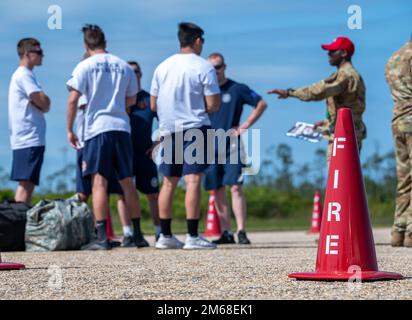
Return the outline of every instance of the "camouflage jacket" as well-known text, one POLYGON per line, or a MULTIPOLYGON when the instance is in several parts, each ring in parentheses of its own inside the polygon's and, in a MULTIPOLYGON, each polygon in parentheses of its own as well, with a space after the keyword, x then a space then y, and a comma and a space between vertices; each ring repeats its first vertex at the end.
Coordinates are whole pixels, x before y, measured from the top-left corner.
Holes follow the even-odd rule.
POLYGON ((353 67, 351 63, 345 63, 334 73, 326 79, 303 88, 295 89, 289 89, 288 92, 290 96, 298 98, 304 101, 317 101, 326 99, 327 108, 327 112, 324 126, 320 129, 326 139, 331 140, 335 129, 337 113, 338 108, 347 107, 352 109, 356 135, 358 140, 366 138, 366 128, 362 120, 362 115, 365 110, 365 87, 364 82, 361 76, 353 67))
POLYGON ((412 122, 412 41, 410 41, 392 55, 386 65, 385 72, 386 79, 390 88, 393 100, 394 100, 393 122, 401 121, 412 122))

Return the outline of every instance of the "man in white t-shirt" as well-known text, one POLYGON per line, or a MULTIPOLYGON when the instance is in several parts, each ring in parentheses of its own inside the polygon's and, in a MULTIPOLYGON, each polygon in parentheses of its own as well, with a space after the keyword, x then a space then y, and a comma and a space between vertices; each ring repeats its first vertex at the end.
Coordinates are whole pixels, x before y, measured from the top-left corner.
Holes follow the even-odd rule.
POLYGON ((40 43, 37 39, 31 38, 24 38, 18 42, 17 49, 20 60, 20 65, 13 75, 10 82, 8 107, 9 117, 10 139, 11 147, 13 151, 13 161, 11 175, 11 180, 19 182, 15 196, 15 201, 30 204, 32 194, 34 190, 35 186, 39 184, 40 175, 45 149, 45 141, 46 123, 44 114, 50 110, 50 99, 43 91, 32 70, 37 66, 42 65, 43 53, 40 43))
POLYGON ((107 190, 108 180, 114 171, 119 181, 123 191, 127 208, 132 218, 134 239, 137 247, 146 247, 149 243, 144 239, 140 226, 140 206, 136 189, 133 182, 132 151, 129 117, 125 109, 136 103, 137 87, 137 81, 132 69, 126 62, 106 51, 106 42, 104 32, 96 25, 86 25, 83 29, 85 47, 90 57, 77 65, 67 85, 70 92, 68 101, 67 126, 68 140, 72 147, 79 148, 79 140, 73 131, 73 125, 78 107, 78 101, 83 94, 88 102, 85 112, 84 127, 84 138, 85 142, 82 165, 83 176, 91 176, 92 186, 93 211, 96 219, 97 235, 97 240, 82 248, 86 250, 108 250, 112 248, 106 232, 107 222, 107 214, 109 207, 107 190))
POLYGON ((207 131, 210 127, 209 112, 218 111, 220 104, 220 92, 215 69, 208 61, 200 57, 204 42, 202 29, 193 23, 180 23, 178 34, 181 51, 161 63, 154 72, 151 89, 151 108, 158 113, 160 133, 162 137, 163 156, 170 152, 172 156, 167 159, 163 158, 159 168, 164 176, 163 184, 159 196, 159 212, 161 228, 161 234, 155 248, 162 249, 172 249, 176 248, 193 249, 213 249, 217 247, 198 235, 198 228, 200 213, 200 196, 202 175, 208 166, 208 156, 207 131), (171 228, 172 205, 174 192, 183 174, 186 187, 185 199, 188 233, 184 244, 172 235, 171 228))

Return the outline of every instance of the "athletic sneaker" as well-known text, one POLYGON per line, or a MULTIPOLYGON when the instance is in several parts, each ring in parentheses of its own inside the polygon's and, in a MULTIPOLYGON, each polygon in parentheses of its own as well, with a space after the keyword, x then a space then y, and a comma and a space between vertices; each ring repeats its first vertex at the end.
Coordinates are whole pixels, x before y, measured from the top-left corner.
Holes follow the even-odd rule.
POLYGON ((133 236, 124 236, 123 239, 121 246, 125 248, 136 247, 136 244, 134 240, 133 236))
POLYGON ((174 236, 165 236, 161 233, 159 237, 159 239, 156 243, 155 247, 158 249, 179 249, 183 248, 184 244, 180 241, 174 236))
POLYGON ((121 246, 121 242, 119 241, 114 240, 110 239, 109 242, 112 248, 120 247, 121 246))
POLYGON ((85 245, 81 247, 81 250, 90 250, 94 251, 101 250, 111 250, 112 248, 112 247, 108 239, 101 241, 100 240, 96 240, 85 245))
POLYGON ((199 237, 192 237, 189 235, 187 235, 185 243, 183 249, 189 250, 204 249, 216 249, 217 245, 208 241, 202 237, 198 236, 199 237))
POLYGON ((251 244, 250 240, 248 239, 245 231, 244 230, 240 230, 238 233, 238 243, 241 244, 251 244))
POLYGON ((143 234, 139 234, 141 235, 135 235, 133 236, 135 244, 138 248, 147 247, 149 247, 149 243, 147 242, 143 236, 143 234))
POLYGON ((158 241, 160 237, 160 233, 156 233, 155 236, 155 242, 157 242, 158 241))
POLYGON ((236 243, 234 237, 232 233, 229 233, 226 229, 222 234, 219 239, 212 241, 212 243, 217 244, 234 244, 236 243))

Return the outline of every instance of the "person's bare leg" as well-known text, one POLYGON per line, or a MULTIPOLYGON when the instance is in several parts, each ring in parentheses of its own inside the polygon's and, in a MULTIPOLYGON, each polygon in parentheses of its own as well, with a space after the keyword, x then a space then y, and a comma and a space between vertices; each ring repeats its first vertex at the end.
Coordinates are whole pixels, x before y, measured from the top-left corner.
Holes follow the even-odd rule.
POLYGON ((226 194, 226 189, 224 186, 214 191, 216 192, 215 193, 215 203, 217 211, 219 218, 219 220, 222 231, 230 231, 231 229, 230 216, 230 210, 227 199, 226 194))
POLYGON ((160 224, 159 215, 159 193, 155 193, 151 194, 147 194, 146 196, 148 201, 152 219, 154 225, 157 226, 160 224))
POLYGON ((127 208, 124 196, 120 195, 118 195, 117 204, 117 208, 121 223, 121 224, 123 227, 127 226, 131 226, 131 218, 127 209, 127 208))
POLYGON ((131 177, 127 177, 122 180, 119 181, 121 185, 124 195, 125 202, 128 213, 131 218, 131 219, 136 218, 140 218, 141 214, 140 205, 138 194, 132 179, 131 177))
POLYGON ((93 211, 96 221, 100 221, 107 220, 107 214, 109 210, 109 198, 107 192, 107 179, 100 174, 96 174, 92 176, 92 199, 93 211))
POLYGON ((174 192, 178 183, 180 179, 179 177, 164 177, 163 183, 159 194, 158 207, 159 205, 159 218, 162 219, 171 219, 172 215, 172 208, 174 192))
POLYGON ((247 211, 246 200, 244 194, 243 189, 241 185, 234 185, 231 187, 232 201, 232 206, 236 221, 237 225, 237 233, 241 230, 245 230, 246 216, 246 209, 247 211))
POLYGON ((186 211, 186 215, 187 219, 200 219, 200 214, 201 182, 202 174, 189 174, 184 176, 186 187, 185 201, 186 211))
POLYGON ((29 205, 31 204, 31 199, 35 186, 36 185, 29 181, 19 181, 19 183, 16 189, 15 196, 15 201, 17 202, 21 202, 25 203, 29 205))

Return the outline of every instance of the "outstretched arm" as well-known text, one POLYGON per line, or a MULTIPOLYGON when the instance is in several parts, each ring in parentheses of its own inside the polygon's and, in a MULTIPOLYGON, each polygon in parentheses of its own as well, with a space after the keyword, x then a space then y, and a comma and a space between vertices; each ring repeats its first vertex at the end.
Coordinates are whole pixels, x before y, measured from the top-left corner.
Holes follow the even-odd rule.
POLYGON ((317 101, 326 99, 326 98, 338 95, 345 91, 348 85, 349 79, 344 75, 338 75, 335 79, 331 77, 325 80, 323 80, 306 87, 295 89, 289 89, 285 90, 281 89, 275 89, 268 91, 268 94, 277 94, 279 99, 285 99, 289 97, 294 97, 299 99, 303 101, 317 101))

